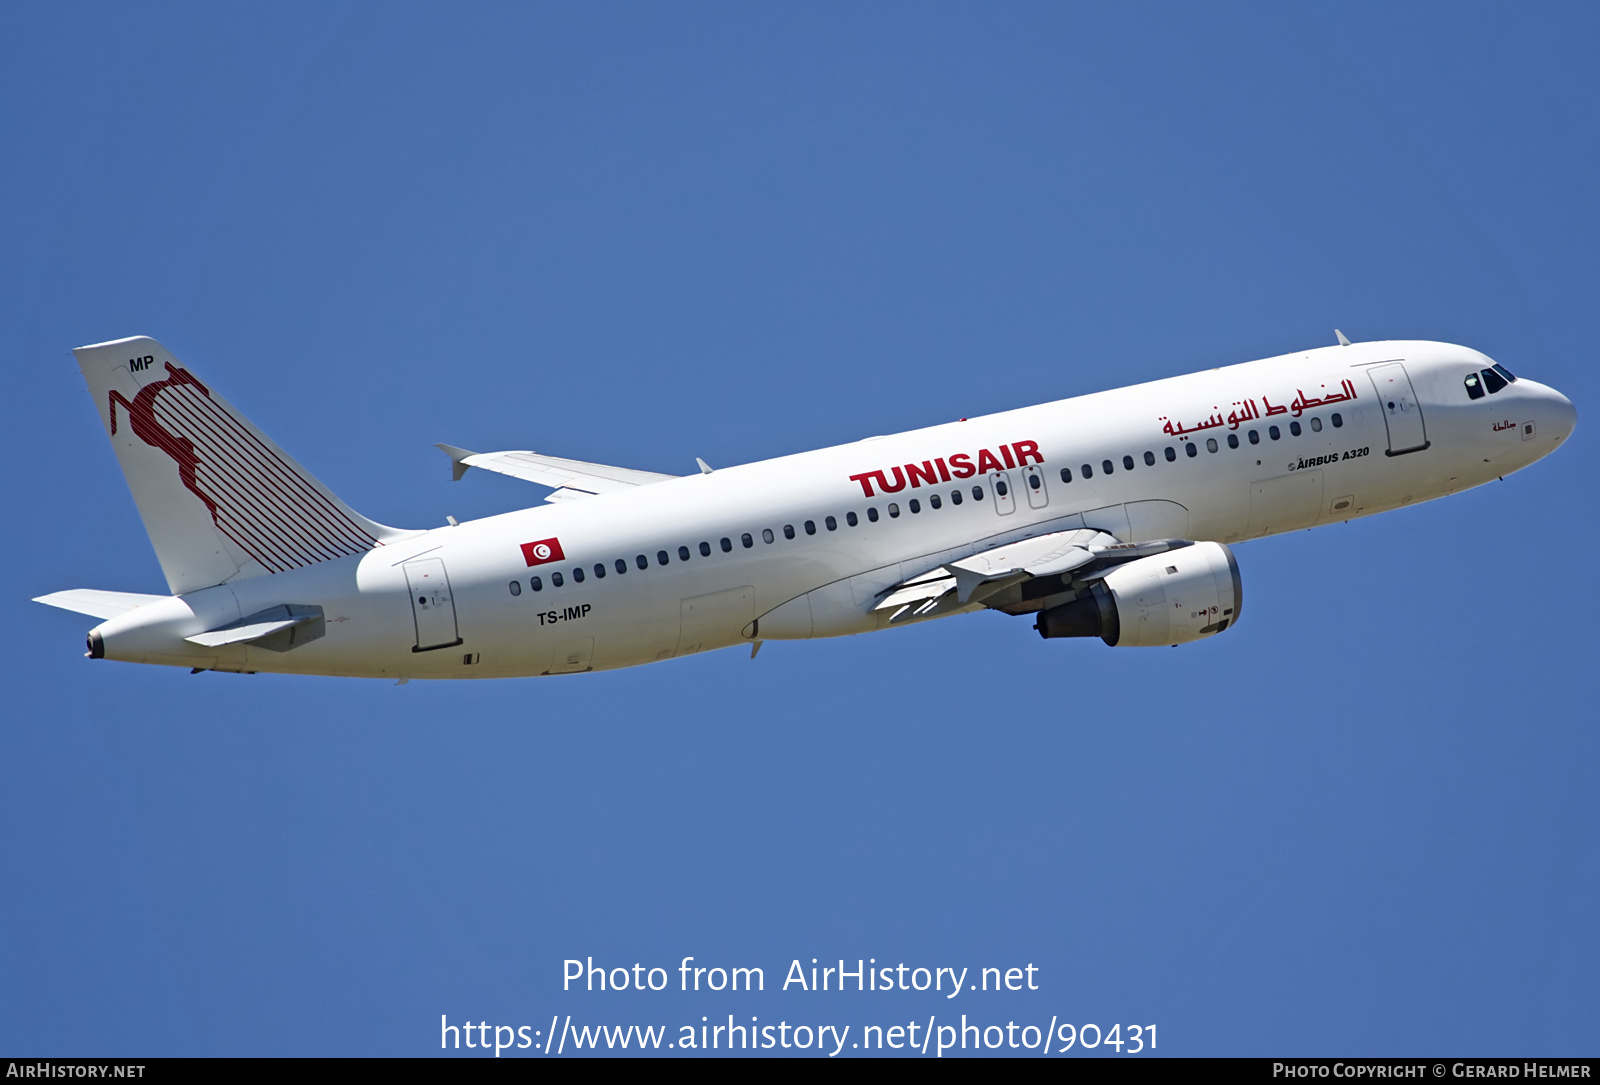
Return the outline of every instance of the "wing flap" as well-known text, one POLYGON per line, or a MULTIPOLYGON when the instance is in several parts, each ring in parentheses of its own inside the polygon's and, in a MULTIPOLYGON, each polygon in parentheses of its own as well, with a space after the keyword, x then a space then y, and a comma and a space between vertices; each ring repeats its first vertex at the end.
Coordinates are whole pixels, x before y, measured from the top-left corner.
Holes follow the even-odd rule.
POLYGON ((985 600, 1027 580, 1071 573, 1074 579, 1092 579, 1123 562, 1189 545, 1185 540, 1168 539, 1135 544, 1122 543, 1104 531, 1078 528, 1010 543, 946 563, 902 581, 887 589, 873 611, 890 611, 890 624, 934 616, 985 600))
POLYGON ((1117 540, 1109 534, 1091 529, 1073 529, 1008 544, 946 564, 956 581, 958 598, 961 603, 976 601, 1026 579, 1070 571, 1092 562, 1100 548, 1117 545, 1117 540))

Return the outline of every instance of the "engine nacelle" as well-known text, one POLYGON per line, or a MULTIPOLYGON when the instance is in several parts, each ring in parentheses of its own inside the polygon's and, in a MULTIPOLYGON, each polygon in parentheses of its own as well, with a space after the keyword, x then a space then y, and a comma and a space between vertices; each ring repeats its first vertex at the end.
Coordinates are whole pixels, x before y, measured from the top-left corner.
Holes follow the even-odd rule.
POLYGON ((1196 640, 1221 632, 1239 619, 1243 592, 1237 563, 1228 547, 1214 542, 1203 542, 1119 565, 1093 584, 1073 601, 1041 612, 1035 627, 1044 638, 1098 636, 1109 646, 1169 646, 1196 640))

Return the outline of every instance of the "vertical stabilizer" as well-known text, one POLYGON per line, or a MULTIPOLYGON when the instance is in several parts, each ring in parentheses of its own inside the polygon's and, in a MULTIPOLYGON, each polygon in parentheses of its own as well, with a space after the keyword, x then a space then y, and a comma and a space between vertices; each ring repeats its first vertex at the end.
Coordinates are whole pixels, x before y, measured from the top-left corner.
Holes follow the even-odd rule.
POLYGON ((179 594, 241 578, 270 574, 364 552, 401 533, 373 522, 353 511, 152 338, 136 337, 78 348, 74 351, 172 592, 179 594))

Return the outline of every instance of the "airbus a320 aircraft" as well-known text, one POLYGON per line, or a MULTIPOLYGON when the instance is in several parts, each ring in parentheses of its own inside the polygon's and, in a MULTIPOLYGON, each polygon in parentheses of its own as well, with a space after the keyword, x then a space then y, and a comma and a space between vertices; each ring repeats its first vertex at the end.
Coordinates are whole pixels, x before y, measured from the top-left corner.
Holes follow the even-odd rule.
POLYGON ((1572 433, 1576 411, 1565 397, 1461 346, 1422 341, 1348 343, 1332 346, 734 467, 676 477, 519 451, 476 453, 442 444, 457 477, 476 467, 552 488, 541 506, 422 531, 386 527, 357 514, 154 340, 137 337, 75 350, 172 593, 170 597, 76 588, 37 600, 104 620, 88 633, 88 657, 211 670, 422 679, 555 675, 643 664, 744 643, 851 635, 986 609, 1033 617, 1042 637, 1098 637, 1112 647, 1171 646, 1216 635, 1240 620, 1241 572, 1228 543, 1384 512, 1482 484, 1538 461, 1572 433))

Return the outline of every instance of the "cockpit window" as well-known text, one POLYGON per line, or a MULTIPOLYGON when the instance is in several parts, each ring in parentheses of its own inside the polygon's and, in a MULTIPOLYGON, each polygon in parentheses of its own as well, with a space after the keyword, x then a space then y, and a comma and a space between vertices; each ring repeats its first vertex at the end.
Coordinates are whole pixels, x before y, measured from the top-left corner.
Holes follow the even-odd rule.
POLYGON ((1469 399, 1475 400, 1483 397, 1485 393, 1482 381, 1477 373, 1471 373, 1464 378, 1464 383, 1469 399))
POLYGON ((1484 369, 1480 374, 1490 395, 1497 393, 1506 387, 1510 383, 1492 369, 1484 369))
POLYGON ((1518 379, 1507 369, 1502 365, 1497 363, 1492 366, 1493 370, 1503 377, 1509 382, 1514 382, 1518 379))

